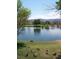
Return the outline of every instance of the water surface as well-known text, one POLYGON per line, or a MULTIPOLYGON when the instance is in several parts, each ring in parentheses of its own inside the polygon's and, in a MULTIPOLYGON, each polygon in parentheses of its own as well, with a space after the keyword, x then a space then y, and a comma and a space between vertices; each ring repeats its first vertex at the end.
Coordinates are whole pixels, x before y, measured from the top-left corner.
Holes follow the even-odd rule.
POLYGON ((25 29, 26 30, 22 31, 22 33, 17 36, 18 40, 32 40, 41 41, 45 41, 56 40, 60 40, 61 38, 61 32, 60 28, 53 28, 51 27, 47 28, 33 27, 25 27, 25 29))

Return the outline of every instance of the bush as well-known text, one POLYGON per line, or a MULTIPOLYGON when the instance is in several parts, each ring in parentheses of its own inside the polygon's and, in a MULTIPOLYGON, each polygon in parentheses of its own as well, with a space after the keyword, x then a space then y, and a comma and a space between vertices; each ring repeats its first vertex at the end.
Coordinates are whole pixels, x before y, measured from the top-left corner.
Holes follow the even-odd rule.
POLYGON ((31 40, 29 41, 32 43, 35 41, 31 40))
POLYGON ((24 47, 25 47, 25 44, 21 42, 17 42, 17 49, 24 47))

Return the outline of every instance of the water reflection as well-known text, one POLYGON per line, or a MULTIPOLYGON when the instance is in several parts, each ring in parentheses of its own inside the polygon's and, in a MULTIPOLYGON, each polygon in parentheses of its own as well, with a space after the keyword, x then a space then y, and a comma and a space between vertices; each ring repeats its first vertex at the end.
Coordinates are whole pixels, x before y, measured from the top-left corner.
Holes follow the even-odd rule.
POLYGON ((34 33, 35 35, 39 35, 41 31, 41 28, 34 28, 34 33))
POLYGON ((23 30, 21 34, 17 36, 18 39, 23 40, 43 40, 41 41, 46 40, 44 41, 49 40, 56 40, 61 39, 61 30, 58 28, 56 28, 52 27, 54 28, 50 27, 45 27, 47 28, 43 27, 44 28, 40 27, 25 27, 25 28, 24 32, 23 30))
POLYGON ((49 30, 49 27, 45 27, 46 30, 49 30))
POLYGON ((17 35, 18 35, 22 34, 25 29, 24 27, 22 28, 17 29, 17 35))
POLYGON ((44 30, 49 30, 49 27, 43 27, 45 28, 41 27, 36 27, 32 30, 34 30, 34 34, 37 35, 39 35, 41 31, 41 30, 46 29, 44 30))

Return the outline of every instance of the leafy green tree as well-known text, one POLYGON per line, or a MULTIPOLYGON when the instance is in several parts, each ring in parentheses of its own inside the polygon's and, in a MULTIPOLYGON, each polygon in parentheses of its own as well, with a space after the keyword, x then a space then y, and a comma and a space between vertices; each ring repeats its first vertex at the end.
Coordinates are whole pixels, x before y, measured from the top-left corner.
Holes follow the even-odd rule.
POLYGON ((46 21, 45 24, 49 25, 51 23, 48 21, 46 21))
POLYGON ((22 4, 20 0, 17 0, 17 11, 19 11, 19 10, 22 6, 22 4))
POLYGON ((57 10, 61 10, 61 0, 58 0, 56 3, 56 8, 57 10))
POLYGON ((19 0, 17 0, 17 33, 19 34, 24 27, 27 23, 27 20, 31 12, 28 8, 24 8, 22 5, 21 1, 19 0))
POLYGON ((40 19, 36 19, 38 20, 34 20, 33 24, 36 25, 42 24, 41 23, 40 19))

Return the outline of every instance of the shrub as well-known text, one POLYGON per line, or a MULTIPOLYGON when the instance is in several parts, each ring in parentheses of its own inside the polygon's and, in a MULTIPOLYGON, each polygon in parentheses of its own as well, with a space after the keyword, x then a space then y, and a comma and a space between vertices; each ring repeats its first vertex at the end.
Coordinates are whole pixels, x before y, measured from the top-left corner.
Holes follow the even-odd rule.
POLYGON ((39 51, 40 51, 40 48, 35 48, 39 51))
POLYGON ((17 42, 17 49, 24 47, 25 47, 25 44, 21 42, 17 42))
POLYGON ((35 41, 31 40, 29 41, 32 43, 35 41))

